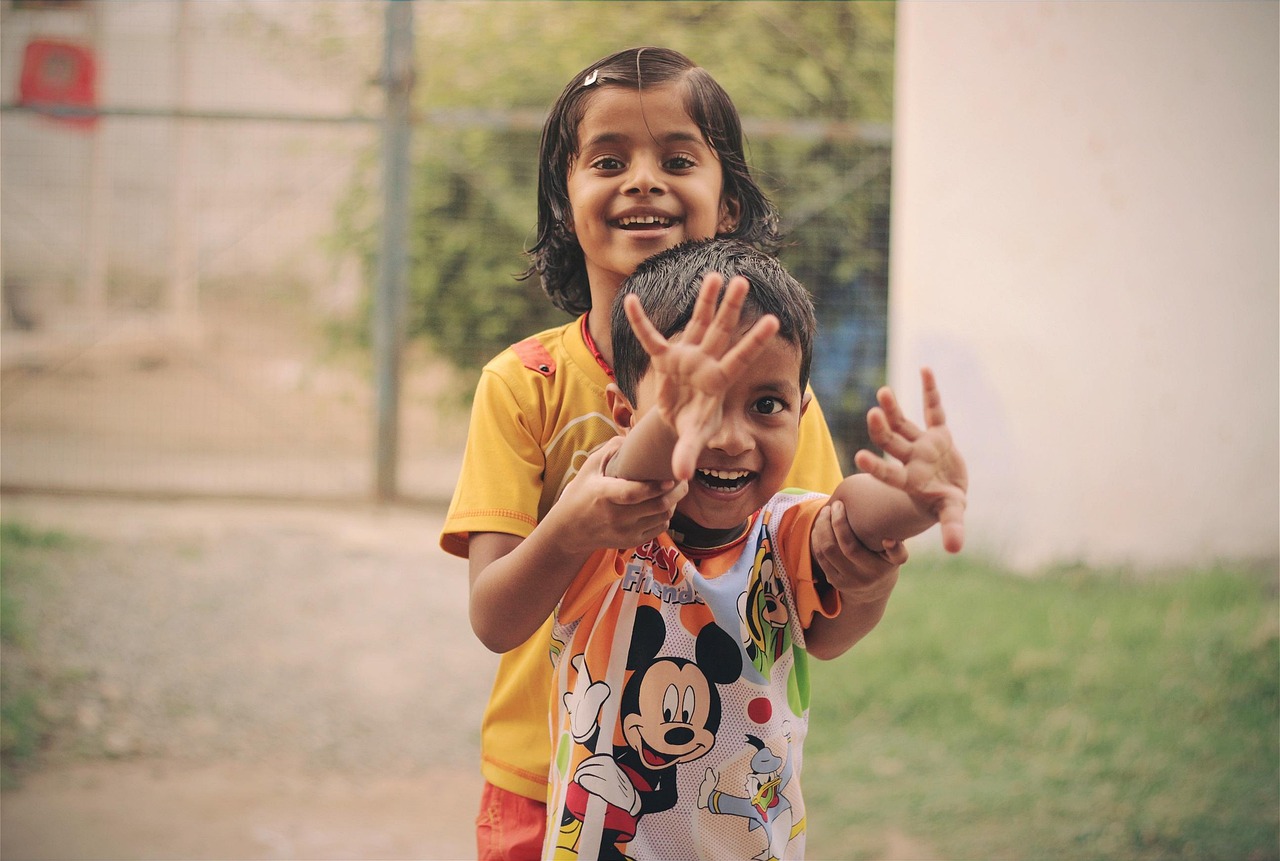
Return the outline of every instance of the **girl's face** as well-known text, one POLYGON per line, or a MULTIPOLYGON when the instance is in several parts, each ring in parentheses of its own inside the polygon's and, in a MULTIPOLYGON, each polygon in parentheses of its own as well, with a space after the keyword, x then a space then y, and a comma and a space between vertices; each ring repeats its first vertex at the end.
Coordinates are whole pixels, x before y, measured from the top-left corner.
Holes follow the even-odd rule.
POLYGON ((614 296, 621 284, 644 259, 686 240, 709 238, 734 229, 737 205, 724 199, 722 170, 717 153, 705 141, 702 131, 684 110, 682 86, 672 83, 643 90, 643 95, 629 88, 602 86, 592 95, 577 131, 579 152, 569 165, 568 186, 572 230, 582 248, 593 296, 614 296))

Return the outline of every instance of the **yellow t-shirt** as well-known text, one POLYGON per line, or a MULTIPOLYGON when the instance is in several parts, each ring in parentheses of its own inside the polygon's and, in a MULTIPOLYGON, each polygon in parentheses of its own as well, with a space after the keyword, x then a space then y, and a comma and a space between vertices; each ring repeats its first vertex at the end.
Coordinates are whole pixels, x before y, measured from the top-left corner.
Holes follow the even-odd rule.
MULTIPOLYGON (((585 343, 580 319, 540 333, 504 351, 486 365, 477 386, 461 473, 440 538, 443 550, 465 558, 471 532, 495 532, 527 537, 594 449, 619 432, 606 408, 605 389, 611 380, 585 343)), ((481 729, 482 775, 494 786, 544 802, 551 755, 549 702, 552 678, 548 647, 553 620, 549 619, 526 643, 502 656, 481 729)), ((787 485, 831 493, 843 477, 826 422, 815 398, 800 421, 799 444, 787 485)))

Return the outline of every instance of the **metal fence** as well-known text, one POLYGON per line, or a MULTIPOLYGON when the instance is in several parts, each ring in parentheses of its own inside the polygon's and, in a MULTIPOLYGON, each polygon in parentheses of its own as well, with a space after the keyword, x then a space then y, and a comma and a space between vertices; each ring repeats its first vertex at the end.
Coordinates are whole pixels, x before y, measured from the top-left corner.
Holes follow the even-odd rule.
MULTIPOLYGON (((380 483, 379 375, 369 356, 332 332, 365 328, 374 289, 354 254, 333 242, 352 185, 376 176, 383 131, 386 18, 383 4, 318 3, 268 4, 119 1, 7 2, 0 5, 4 113, 0 129, 0 215, 4 296, 3 383, 0 387, 0 478, 7 489, 269 496, 367 497, 380 483), (91 106, 32 109, 31 46, 72 46, 87 55, 95 79, 91 106), (340 52, 318 57, 317 6, 323 26, 342 35, 340 52)), ((407 498, 444 498, 450 493, 467 419, 454 394, 471 383, 412 343, 397 376, 395 488, 407 498)), ((818 295, 823 332, 814 380, 836 434, 852 447, 861 442, 859 414, 883 372, 885 283, 882 271, 818 295)), ((821 232, 804 233, 807 218, 843 195, 883 197, 879 240, 887 246, 888 133, 832 134, 831 126, 746 120, 753 139, 831 137, 835 181, 788 214, 807 244, 822 246, 821 232)), ((418 117, 414 140, 431 140, 433 124, 527 127, 541 121, 527 112, 480 106, 418 117)), ((49 87, 74 85, 74 55, 47 70, 49 87)))

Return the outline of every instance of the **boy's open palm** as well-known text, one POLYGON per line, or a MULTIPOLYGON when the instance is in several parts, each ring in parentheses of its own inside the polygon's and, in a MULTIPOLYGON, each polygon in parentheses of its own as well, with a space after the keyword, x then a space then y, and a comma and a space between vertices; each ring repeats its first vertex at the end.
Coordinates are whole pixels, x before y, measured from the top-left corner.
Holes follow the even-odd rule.
POLYGON ((949 552, 957 552, 962 549, 964 537, 963 519, 967 492, 967 470, 959 451, 954 445, 946 422, 940 394, 932 371, 923 367, 922 375, 925 426, 923 430, 906 418, 896 397, 888 387, 881 388, 877 394, 879 405, 868 413, 868 428, 871 439, 894 459, 881 458, 866 450, 859 451, 855 458, 858 467, 886 484, 901 489, 911 497, 918 507, 933 514, 940 524, 944 548, 949 552))
POLYGON ((713 272, 705 277, 691 318, 685 329, 669 341, 652 325, 634 294, 624 299, 624 309, 637 338, 651 358, 651 370, 658 384, 656 408, 678 437, 672 457, 672 470, 677 481, 691 479, 701 452, 722 423, 725 394, 736 378, 745 370, 777 332, 779 323, 773 315, 764 315, 736 342, 743 305, 750 286, 742 276, 731 279, 718 310, 715 303, 724 278, 713 272))

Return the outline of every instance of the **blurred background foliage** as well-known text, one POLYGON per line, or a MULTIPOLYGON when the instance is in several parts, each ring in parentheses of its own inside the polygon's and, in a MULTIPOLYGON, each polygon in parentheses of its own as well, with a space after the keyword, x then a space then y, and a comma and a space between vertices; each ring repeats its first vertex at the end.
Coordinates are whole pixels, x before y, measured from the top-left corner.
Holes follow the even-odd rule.
MULTIPOLYGON (((848 2, 527 2, 420 3, 415 7, 417 64, 415 145, 408 332, 460 369, 467 390, 484 362, 513 342, 568 319, 546 299, 536 279, 519 281, 536 223, 537 150, 542 118, 567 81, 589 63, 621 48, 649 44, 676 48, 710 71, 733 97, 746 126, 750 162, 759 182, 780 208, 788 241, 781 258, 814 293, 825 340, 819 344, 823 372, 814 382, 846 461, 865 440, 863 415, 884 375, 894 11, 892 4, 848 2)), ((377 275, 378 154, 372 153, 343 204, 339 245, 359 251, 370 280, 377 275)))

